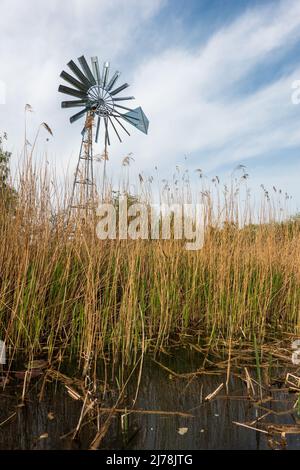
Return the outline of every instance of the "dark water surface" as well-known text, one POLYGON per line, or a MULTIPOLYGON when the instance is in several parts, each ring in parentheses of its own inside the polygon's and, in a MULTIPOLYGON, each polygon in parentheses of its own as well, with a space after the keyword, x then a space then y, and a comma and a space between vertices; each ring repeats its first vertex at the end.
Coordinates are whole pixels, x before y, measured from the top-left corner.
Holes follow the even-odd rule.
MULTIPOLYGON (((151 360, 147 360, 144 368, 135 409, 146 410, 190 413, 194 416, 190 418, 175 415, 145 414, 129 413, 123 420, 121 426, 121 413, 114 415, 110 423, 110 427, 101 444, 101 448, 114 449, 179 450, 208 449, 269 449, 268 435, 238 426, 232 422, 250 422, 266 412, 261 410, 257 411, 247 396, 245 384, 238 378, 232 377, 229 384, 229 397, 225 396, 225 386, 214 400, 203 403, 203 398, 216 389, 226 378, 221 375, 204 375, 186 379, 174 377, 151 360)), ((46 387, 44 397, 40 403, 37 397, 41 381, 35 378, 31 383, 31 389, 23 406, 18 406, 22 392, 22 385, 9 385, 4 391, 0 390, 0 449, 87 449, 98 431, 94 423, 84 426, 75 441, 66 435, 76 427, 80 414, 82 403, 71 398, 62 384, 50 382, 46 387), (9 416, 13 416, 8 422, 4 423, 9 416)), ((296 399, 296 395, 279 390, 272 392, 273 401, 263 404, 268 410, 283 411, 291 409, 296 399)), ((187 363, 179 355, 171 358, 165 358, 162 362, 170 368, 178 372, 183 370, 196 371, 201 362, 194 358, 187 363)), ((280 415, 271 413, 263 422, 287 424, 295 424, 299 423, 296 411, 280 415)), ((130 407, 136 391, 137 377, 135 375, 128 388, 126 400, 117 405, 121 408, 130 407)), ((287 436, 287 449, 300 449, 300 434, 287 436)), ((111 397, 111 405, 116 400, 111 397)), ((101 423, 106 418, 102 416, 101 423)))

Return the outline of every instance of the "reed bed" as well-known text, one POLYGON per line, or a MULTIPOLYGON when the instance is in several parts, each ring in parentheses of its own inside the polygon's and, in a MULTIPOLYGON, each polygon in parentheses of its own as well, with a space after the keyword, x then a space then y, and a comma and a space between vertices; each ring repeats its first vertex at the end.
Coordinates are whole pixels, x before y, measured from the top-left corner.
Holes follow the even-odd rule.
MULTIPOLYGON (((59 358, 91 358, 116 359, 120 357, 126 362, 136 361, 141 351, 158 351, 175 342, 200 344, 216 348, 225 343, 243 346, 244 342, 253 341, 260 345, 270 338, 279 338, 285 333, 298 333, 300 324, 300 223, 285 216, 275 188, 273 199, 264 187, 262 199, 255 217, 249 198, 241 205, 240 184, 245 186, 247 177, 243 168, 239 177, 233 176, 231 187, 221 186, 218 179, 209 183, 201 177, 192 185, 183 174, 180 187, 175 178, 158 186, 159 198, 174 202, 191 201, 197 192, 205 208, 205 243, 201 250, 187 251, 182 240, 99 240, 96 235, 95 220, 82 220, 73 216, 67 223, 68 191, 59 190, 46 170, 37 170, 29 158, 15 182, 16 196, 11 204, 1 197, 0 230, 0 336, 15 354, 25 354, 33 357, 46 356, 49 361, 59 358)), ((153 181, 140 175, 138 189, 133 198, 150 202, 153 181)), ((105 188, 105 201, 114 201, 114 194, 108 182, 105 188)), ((130 199, 127 183, 119 188, 130 199)))

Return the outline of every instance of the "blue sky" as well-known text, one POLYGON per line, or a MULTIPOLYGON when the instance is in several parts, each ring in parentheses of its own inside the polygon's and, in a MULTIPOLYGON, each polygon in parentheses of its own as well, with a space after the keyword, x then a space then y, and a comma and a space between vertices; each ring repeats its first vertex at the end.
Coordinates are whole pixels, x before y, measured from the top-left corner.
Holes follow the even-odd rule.
MULTIPOLYGON (((71 58, 75 59, 83 53, 89 57, 97 54, 100 60, 110 60, 112 69, 121 69, 123 79, 131 84, 130 93, 136 97, 136 104, 142 106, 150 121, 149 136, 133 131, 132 136, 120 144, 114 139, 110 151, 110 171, 116 175, 123 157, 130 152, 134 154, 136 171, 151 175, 155 166, 159 166, 162 177, 170 178, 177 164, 183 164, 192 170, 199 167, 210 176, 218 175, 225 180, 237 164, 245 164, 251 177, 249 184, 256 192, 262 182, 267 188, 274 185, 293 195, 294 208, 300 207, 300 105, 291 104, 292 83, 300 78, 300 0, 184 0, 74 0, 42 2, 38 0, 2 0, 0 23, 0 81, 6 85, 6 103, 0 106, 0 130, 7 131, 15 163, 21 153, 24 134, 24 105, 29 102, 35 111, 28 116, 29 140, 33 140, 37 125, 44 120, 53 130, 55 136, 46 142, 47 135, 41 133, 38 144, 37 158, 42 162, 47 158, 58 174, 71 173, 76 163, 82 123, 68 124, 69 112, 60 108, 61 97, 57 92, 60 73, 71 58)), ((94 151, 101 153, 103 147, 100 142, 94 151)))

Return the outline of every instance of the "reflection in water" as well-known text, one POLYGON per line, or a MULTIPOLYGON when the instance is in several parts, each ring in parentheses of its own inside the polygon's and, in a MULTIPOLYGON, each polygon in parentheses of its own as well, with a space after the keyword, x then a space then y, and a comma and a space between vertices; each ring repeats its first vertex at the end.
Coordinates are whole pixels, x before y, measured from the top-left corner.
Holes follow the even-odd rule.
MULTIPOLYGON (((245 388, 240 380, 232 378, 229 385, 231 398, 226 398, 224 388, 213 401, 201 404, 201 399, 216 389, 225 378, 220 375, 208 375, 198 376, 191 379, 170 378, 168 372, 149 360, 145 365, 135 409, 188 412, 195 417, 165 416, 157 414, 143 414, 129 413, 126 419, 126 433, 122 433, 120 414, 113 417, 109 430, 102 443, 102 448, 111 449, 143 449, 156 450, 228 449, 268 449, 266 435, 234 425, 232 421, 243 422, 255 420, 255 408, 249 400, 241 398, 245 393, 245 388), (179 428, 188 428, 182 436, 177 432, 179 428)), ((77 426, 82 404, 70 398, 67 394, 64 387, 58 384, 48 384, 42 403, 37 400, 38 387, 32 390, 24 406, 15 408, 22 390, 8 389, 0 393, 0 424, 15 412, 10 421, 0 426, 0 449, 49 449, 88 448, 97 431, 95 424, 84 425, 77 440, 73 442, 70 437, 61 438, 77 426)), ((296 397, 280 391, 273 395, 276 401, 264 405, 270 409, 282 410, 291 408, 296 397)), ((196 359, 189 359, 188 363, 179 356, 169 359, 167 366, 175 370, 196 370, 199 365, 196 359)), ((295 424, 295 417, 292 413, 284 415, 270 415, 267 419, 274 423, 295 424)), ((129 384, 126 401, 121 405, 130 408, 136 389, 136 379, 129 384)), ((288 437, 288 449, 300 448, 300 435, 288 437)))

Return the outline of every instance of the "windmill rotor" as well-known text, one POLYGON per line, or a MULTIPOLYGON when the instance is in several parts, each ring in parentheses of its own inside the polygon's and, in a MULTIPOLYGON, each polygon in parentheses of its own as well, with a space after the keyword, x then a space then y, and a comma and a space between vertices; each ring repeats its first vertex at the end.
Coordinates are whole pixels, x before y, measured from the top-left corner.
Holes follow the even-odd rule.
POLYGON ((128 107, 126 101, 134 100, 134 96, 118 96, 129 87, 129 83, 118 84, 120 73, 118 70, 110 77, 110 66, 109 62, 104 62, 101 73, 97 56, 91 57, 91 68, 83 55, 78 58, 79 66, 72 60, 67 64, 73 75, 63 70, 60 76, 68 84, 59 86, 59 92, 63 93, 70 96, 75 99, 64 101, 61 104, 62 108, 83 108, 70 117, 71 124, 82 118, 89 113, 97 120, 96 124, 95 141, 99 140, 100 132, 104 131, 104 139, 105 145, 111 145, 110 134, 112 131, 117 137, 119 141, 122 141, 121 133, 126 132, 129 136, 130 134, 126 126, 128 123, 147 135, 148 131, 149 121, 140 107, 135 109, 128 107))

